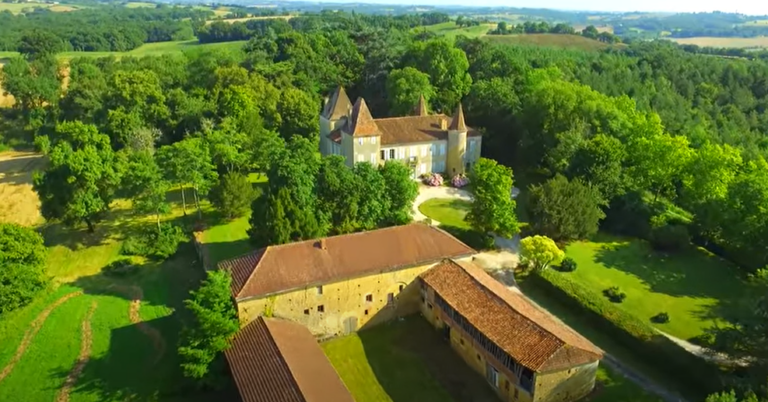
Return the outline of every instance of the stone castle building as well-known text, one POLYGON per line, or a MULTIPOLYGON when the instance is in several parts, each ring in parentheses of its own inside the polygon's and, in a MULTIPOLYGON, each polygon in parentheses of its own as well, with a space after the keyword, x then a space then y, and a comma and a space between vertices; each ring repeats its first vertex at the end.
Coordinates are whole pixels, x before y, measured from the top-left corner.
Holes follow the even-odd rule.
POLYGON ((339 155, 344 156, 349 167, 358 162, 369 162, 376 166, 388 160, 397 160, 402 161, 411 167, 415 177, 425 173, 442 173, 448 178, 467 172, 479 158, 482 138, 480 133, 466 125, 461 104, 452 117, 441 114, 428 114, 425 99, 421 96, 412 116, 374 119, 363 98, 359 98, 352 104, 343 87, 339 87, 326 102, 320 117, 320 150, 322 155, 339 155))

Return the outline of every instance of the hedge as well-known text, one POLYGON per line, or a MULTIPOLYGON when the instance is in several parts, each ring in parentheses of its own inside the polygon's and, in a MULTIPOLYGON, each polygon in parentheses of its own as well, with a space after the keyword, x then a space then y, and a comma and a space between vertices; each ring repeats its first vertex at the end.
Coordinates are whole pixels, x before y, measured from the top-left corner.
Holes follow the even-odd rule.
POLYGON ((537 275, 530 275, 526 280, 531 281, 552 296, 571 308, 576 310, 588 319, 591 325, 610 336, 616 341, 634 353, 638 359, 643 361, 665 377, 673 379, 702 399, 708 394, 720 391, 722 381, 719 367, 690 353, 659 333, 648 323, 618 307, 600 295, 574 282, 564 274, 549 270, 543 270, 537 275))

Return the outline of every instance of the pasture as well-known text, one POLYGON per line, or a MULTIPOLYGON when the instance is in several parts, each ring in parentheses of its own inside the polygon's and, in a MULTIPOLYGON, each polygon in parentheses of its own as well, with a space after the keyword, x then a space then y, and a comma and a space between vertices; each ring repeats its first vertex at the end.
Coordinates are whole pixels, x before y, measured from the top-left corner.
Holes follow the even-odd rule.
POLYGON ((576 271, 563 274, 597 294, 612 286, 618 286, 626 295, 626 299, 617 305, 660 330, 684 340, 695 340, 713 325, 727 325, 729 314, 740 307, 737 301, 745 288, 740 271, 719 258, 702 250, 693 248, 675 253, 668 254, 654 251, 646 241, 619 238, 601 234, 591 241, 572 242, 565 250, 567 256, 573 258, 578 264, 576 271), (664 324, 653 324, 650 318, 661 312, 668 312, 671 321, 664 324))
POLYGON ((0 12, 9 11, 14 14, 20 14, 40 8, 47 9, 53 12, 65 12, 74 11, 84 7, 67 4, 68 5, 34 2, 23 2, 21 3, 0 3, 0 12))
POLYGON ((519 35, 489 35, 484 38, 490 42, 505 44, 537 46, 560 48, 573 48, 590 51, 602 50, 608 48, 610 45, 591 39, 576 35, 546 34, 521 34, 519 35))
MULTIPOLYGON (((64 52, 57 54, 57 58, 64 61, 79 57, 114 57, 118 58, 125 57, 136 57, 155 56, 167 54, 180 54, 189 51, 200 51, 214 49, 239 50, 245 43, 245 41, 238 41, 215 43, 200 44, 198 40, 193 40, 150 43, 145 44, 135 49, 124 52, 64 52)), ((15 57, 19 55, 17 52, 4 52, 0 51, 0 59, 15 57)))
POLYGON ((453 20, 448 22, 422 27, 414 28, 413 32, 418 32, 422 30, 451 38, 461 35, 473 38, 484 36, 486 35, 488 31, 495 28, 497 24, 481 24, 476 26, 466 27, 458 27, 453 20))
POLYGON ((734 37, 703 37, 681 38, 667 38, 677 43, 684 45, 688 44, 703 47, 730 48, 760 49, 764 48, 768 48, 768 37, 764 36, 759 37, 752 37, 748 38, 734 37))
MULTIPOLYGON (((126 238, 137 235, 137 231, 153 224, 153 217, 136 214, 127 200, 115 200, 104 220, 97 225, 94 234, 83 228, 67 228, 53 222, 38 226, 48 247, 47 272, 52 278, 51 287, 27 306, 0 317, 0 382, 0 400, 41 401, 116 401, 135 400, 174 401, 231 400, 231 387, 214 395, 209 392, 189 394, 190 383, 182 377, 176 350, 181 330, 187 318, 182 304, 189 291, 197 286, 204 272, 194 247, 189 243, 182 244, 175 256, 163 261, 135 258, 136 270, 126 275, 116 276, 103 272, 103 268, 119 256, 121 247, 126 238)), ((43 158, 32 154, 6 153, 0 166, 3 170, 0 198, 5 202, 9 184, 27 183, 31 169, 42 167, 43 158)), ((3 222, 24 217, 27 225, 41 224, 36 207, 36 195, 28 187, 11 194, 29 204, 18 206, 13 216, 3 209, 3 222)), ((163 220, 189 226, 195 213, 188 204, 189 217, 184 217, 177 190, 167 195, 174 208, 163 220)), ((203 203, 205 220, 216 220, 209 204, 203 203)))
POLYGON ((288 20, 294 17, 291 15, 281 15, 277 16, 260 16, 240 18, 229 18, 231 19, 219 18, 206 21, 206 25, 219 21, 228 23, 232 24, 236 22, 246 22, 252 20, 260 20, 281 19, 288 20))

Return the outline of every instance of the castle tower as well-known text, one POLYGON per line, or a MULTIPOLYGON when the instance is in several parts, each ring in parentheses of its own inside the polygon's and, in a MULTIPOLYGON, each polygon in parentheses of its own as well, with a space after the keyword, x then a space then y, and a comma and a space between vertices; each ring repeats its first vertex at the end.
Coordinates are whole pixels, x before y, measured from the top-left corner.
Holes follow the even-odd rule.
POLYGON ((375 166, 379 163, 381 132, 373 118, 363 98, 358 98, 352 108, 350 115, 348 124, 343 128, 344 134, 342 138, 342 145, 346 159, 347 165, 351 166, 360 161, 369 162, 375 166))
POLYGON ((414 110, 414 115, 417 116, 428 116, 428 112, 425 99, 423 95, 424 94, 421 94, 417 105, 414 110))
POLYGON ((325 154, 329 154, 330 141, 327 137, 331 132, 344 125, 346 121, 349 117, 352 109, 352 104, 343 87, 339 86, 325 103, 319 119, 320 127, 320 141, 321 153, 325 154))
POLYGON ((466 170, 465 165, 465 161, 467 142, 467 136, 468 130, 465 122, 462 105, 460 103, 457 109, 448 128, 448 148, 446 164, 448 177, 452 177, 459 174, 464 174, 466 170))

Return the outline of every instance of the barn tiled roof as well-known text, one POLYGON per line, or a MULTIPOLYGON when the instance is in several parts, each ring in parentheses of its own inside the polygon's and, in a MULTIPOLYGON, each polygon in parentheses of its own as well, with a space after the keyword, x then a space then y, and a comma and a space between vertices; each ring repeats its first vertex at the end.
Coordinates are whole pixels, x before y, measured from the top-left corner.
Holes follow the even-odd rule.
POLYGON ((339 86, 326 104, 323 111, 323 116, 330 120, 337 120, 342 117, 347 116, 352 108, 351 102, 343 87, 339 86))
POLYGON ((363 98, 358 98, 353 107, 349 122, 347 126, 348 128, 348 133, 353 136, 375 136, 380 135, 380 131, 369 110, 363 98))
POLYGON ((535 305, 522 294, 510 290, 472 263, 446 260, 420 275, 424 282, 431 287, 451 306, 487 337, 525 367, 537 372, 557 370, 596 361, 602 358, 602 351, 586 339, 552 316, 535 305))
POLYGON ((240 330, 232 342, 231 348, 224 352, 243 402, 353 402, 354 400, 316 341, 307 328, 299 324, 283 320, 259 317, 240 330))
POLYGON ((370 231, 267 247, 237 258, 221 262, 218 267, 232 272, 232 289, 234 297, 239 300, 267 295, 381 272, 437 262, 444 258, 460 258, 475 254, 474 250, 446 232, 422 223, 415 223, 407 225, 392 227, 370 231))

